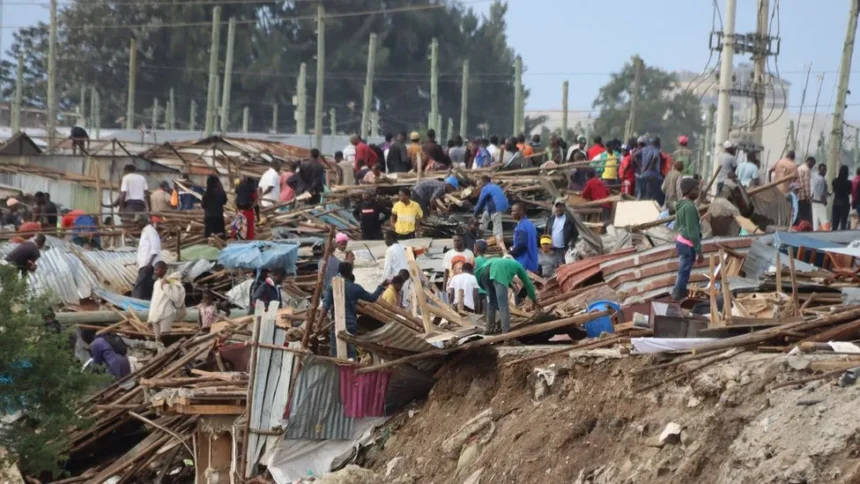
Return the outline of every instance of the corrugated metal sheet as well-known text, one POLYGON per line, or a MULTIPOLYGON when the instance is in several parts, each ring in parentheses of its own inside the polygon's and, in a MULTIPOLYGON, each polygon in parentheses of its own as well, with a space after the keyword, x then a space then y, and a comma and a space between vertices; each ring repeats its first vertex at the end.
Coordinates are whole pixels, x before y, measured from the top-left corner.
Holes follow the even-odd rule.
POLYGON ((557 280, 563 292, 568 292, 576 288, 589 279, 601 273, 600 264, 607 261, 613 260, 631 253, 636 249, 631 248, 614 253, 591 257, 568 264, 559 267, 556 273, 557 280))
POLYGON ((215 267, 215 263, 205 260, 195 260, 183 263, 176 268, 176 272, 180 273, 184 282, 192 282, 203 274, 210 271, 215 267))
MULTIPOLYGON (((49 249, 43 250, 36 271, 28 275, 30 285, 36 293, 47 296, 52 303, 79 304, 81 299, 92 297, 94 288, 104 287, 110 291, 121 294, 130 291, 137 276, 136 257, 135 252, 83 251, 65 241, 49 236, 46 245, 49 249)), ((18 244, 5 243, 0 245, 0 257, 6 257, 18 244)))
POLYGON ((327 439, 349 439, 354 425, 354 419, 345 416, 345 408, 340 399, 340 374, 336 365, 309 356, 304 359, 303 366, 294 385, 287 430, 287 438, 320 440, 327 439))
POLYGON ((436 349, 434 347, 418 336, 418 333, 400 324, 391 322, 376 330, 360 335, 354 336, 356 340, 356 346, 361 346, 361 343, 371 343, 388 348, 392 348, 402 351, 417 353, 436 349))
POLYGON ((385 397, 391 373, 380 371, 355 375, 355 367, 340 366, 340 396, 345 408, 345 416, 353 418, 380 417, 385 415, 385 397))

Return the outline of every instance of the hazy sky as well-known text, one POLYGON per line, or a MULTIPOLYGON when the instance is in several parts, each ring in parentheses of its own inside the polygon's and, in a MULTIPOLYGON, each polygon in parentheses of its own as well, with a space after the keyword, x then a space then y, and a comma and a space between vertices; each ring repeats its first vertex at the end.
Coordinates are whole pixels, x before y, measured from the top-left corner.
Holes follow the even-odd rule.
MULTIPOLYGON (((527 109, 560 109, 562 81, 570 80, 570 110, 587 110, 610 72, 616 71, 636 52, 649 64, 672 70, 703 71, 709 57, 708 38, 712 23, 713 3, 707 0, 656 0, 646 3, 639 0, 509 0, 508 25, 508 41, 523 57, 526 70, 524 80, 531 93, 527 109)), ((811 63, 813 72, 804 110, 812 110, 817 89, 816 74, 823 71, 825 75, 819 110, 832 112, 833 97, 847 21, 850 0, 780 0, 779 20, 782 43, 778 64, 781 76, 792 84, 790 106, 793 111, 799 109, 805 78, 805 64, 811 63)), ((47 19, 47 0, 4 0, 2 28, 2 48, 5 53, 12 40, 13 28, 47 19)), ((737 32, 753 32, 755 27, 756 0, 738 0, 737 32)), ((860 61, 855 53, 851 88, 856 94, 848 98, 848 119, 860 119, 860 61)), ((489 9, 489 1, 463 0, 481 13, 489 9)), ((718 0, 720 12, 725 10, 725 0, 718 0)), ((717 58, 714 54, 709 69, 715 65, 717 58)), ((777 0, 770 0, 772 14, 777 0)), ((746 59, 736 56, 736 63, 746 59)), ((773 29, 778 25, 774 18, 773 29)))

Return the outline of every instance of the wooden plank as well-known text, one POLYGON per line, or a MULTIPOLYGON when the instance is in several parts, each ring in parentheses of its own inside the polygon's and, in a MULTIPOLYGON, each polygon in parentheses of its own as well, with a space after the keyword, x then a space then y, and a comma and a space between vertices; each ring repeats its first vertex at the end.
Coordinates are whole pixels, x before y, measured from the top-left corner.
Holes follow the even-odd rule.
POLYGON ((799 309, 797 291, 797 282, 794 259, 794 253, 793 248, 789 246, 788 249, 789 262, 790 274, 790 278, 792 290, 792 294, 791 298, 794 317, 799 315, 799 309))
POLYGON ((331 343, 335 344, 335 357, 342 359, 348 359, 348 348, 347 343, 336 334, 342 331, 346 331, 345 308, 345 289, 343 277, 337 276, 332 281, 335 321, 334 321, 336 337, 331 343))
POLYGON ((719 315, 716 297, 716 285, 715 262, 715 257, 712 253, 709 257, 709 278, 710 282, 709 287, 710 313, 710 327, 716 327, 720 326, 718 322, 719 315))
MULTIPOLYGON (((261 428, 267 412, 271 410, 268 406, 265 396, 271 362, 273 357, 273 350, 258 346, 255 368, 254 379, 250 381, 248 387, 251 392, 251 400, 248 401, 249 415, 248 421, 253 428, 261 428)), ((273 300, 261 318, 259 330, 255 339, 255 343, 264 343, 271 344, 274 339, 275 321, 277 316, 278 302, 273 300)), ((245 476, 251 478, 251 473, 257 462, 262 451, 263 442, 259 435, 250 435, 245 449, 246 457, 245 476)), ((260 313, 262 304, 258 303, 256 311, 260 313)))
POLYGON ((420 311, 425 333, 430 334, 433 330, 432 322, 426 300, 426 296, 420 281, 419 271, 412 247, 406 247, 406 255, 409 269, 410 277, 413 287, 413 294, 417 301, 418 308, 420 311))
POLYGON ((171 407, 171 411, 178 414, 191 415, 240 415, 245 411, 245 407, 241 405, 228 405, 220 404, 216 405, 196 404, 183 405, 179 404, 171 407))
POLYGON ((732 314, 731 310, 732 306, 732 301, 731 294, 728 283, 727 268, 727 259, 723 250, 721 249, 719 253, 720 261, 720 267, 721 285, 724 301, 723 313, 725 325, 731 326, 732 314))

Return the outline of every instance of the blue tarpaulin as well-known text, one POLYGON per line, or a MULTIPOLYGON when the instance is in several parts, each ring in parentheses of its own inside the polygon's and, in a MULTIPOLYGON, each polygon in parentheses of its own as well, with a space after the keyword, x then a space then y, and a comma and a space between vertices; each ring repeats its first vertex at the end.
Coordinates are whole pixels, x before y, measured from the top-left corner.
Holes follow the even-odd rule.
POLYGON ((148 312, 150 307, 150 301, 138 299, 122 295, 97 287, 92 290, 95 295, 109 303, 126 311, 132 310, 140 312, 148 312))
POLYGON ((253 241, 244 243, 230 244, 220 252, 218 259, 218 263, 227 268, 252 270, 263 269, 283 269, 289 274, 295 274, 297 269, 296 265, 299 245, 293 243, 260 241, 253 241))

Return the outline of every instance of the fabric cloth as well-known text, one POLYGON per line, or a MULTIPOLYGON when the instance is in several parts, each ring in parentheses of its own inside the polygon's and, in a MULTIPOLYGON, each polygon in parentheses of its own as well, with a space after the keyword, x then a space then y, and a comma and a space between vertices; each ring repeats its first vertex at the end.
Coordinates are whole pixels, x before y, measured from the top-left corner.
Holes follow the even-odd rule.
POLYGON ((812 197, 811 179, 812 180, 810 167, 805 162, 797 167, 797 171, 799 187, 799 191, 798 196, 801 201, 810 201, 812 197))
POLYGON ((690 275, 694 262, 696 261, 697 253, 696 249, 680 242, 676 242, 676 247, 679 257, 679 265, 678 274, 672 295, 674 300, 681 300, 685 298, 687 294, 687 286, 689 282, 690 275))
POLYGON ((676 209, 675 230, 684 238, 693 243, 693 248, 697 253, 701 253, 701 233, 700 220, 698 212, 693 201, 685 198, 676 203, 676 209))
POLYGON ((122 177, 120 191, 125 193, 125 201, 133 200, 144 201, 146 200, 146 193, 148 190, 147 180, 141 175, 136 173, 128 173, 122 177))
POLYGON ((351 186, 356 185, 355 172, 353 163, 345 160, 336 164, 341 173, 341 185, 347 186, 351 186))
POLYGON ((508 286, 490 279, 488 274, 485 273, 479 284, 486 290, 488 303, 486 312, 487 322, 487 333, 491 334, 501 332, 505 333, 510 331, 510 310, 508 300, 508 286), (496 313, 499 312, 499 324, 496 323, 496 313))
POLYGON ((738 164, 736 171, 736 175, 739 183, 745 188, 750 186, 753 180, 759 177, 758 168, 755 164, 748 160, 738 164))
POLYGON ((259 183, 259 187, 263 194, 261 205, 267 207, 278 204, 280 200, 280 176, 277 170, 270 167, 262 176, 259 183))
POLYGON ((138 268, 143 268, 152 265, 157 261, 162 249, 161 243, 161 239, 156 230, 151 224, 145 226, 141 234, 137 252, 137 262, 138 268))
POLYGON ((407 205, 400 201, 396 202, 392 209, 392 214, 397 217, 394 226, 396 234, 405 235, 413 234, 416 229, 418 221, 424 216, 424 212, 418 203, 413 200, 407 205))
POLYGON ((826 203, 814 202, 811 202, 812 214, 812 224, 813 230, 830 230, 830 222, 826 203))
POLYGON ((129 361, 127 357, 116 352, 113 348, 103 336, 97 336, 91 344, 89 352, 94 364, 105 365, 108 371, 114 378, 119 379, 124 377, 131 373, 129 361))
POLYGON ((29 240, 20 244, 16 247, 5 257, 5 261, 15 266, 23 273, 29 272, 29 262, 36 262, 40 256, 40 250, 34 241, 29 240))
MULTIPOLYGON (((793 175, 797 174, 797 166, 794 161, 788 158, 783 158, 778 160, 773 169, 774 176, 774 180, 778 180, 793 175)), ((784 194, 788 193, 791 181, 787 181, 777 185, 778 190, 784 194)))
POLYGON ((271 278, 266 278, 265 281, 257 286, 252 295, 251 302, 251 308, 255 307, 258 301, 262 301, 267 309, 271 302, 276 301, 279 303, 279 307, 283 306, 282 296, 280 289, 271 278))
POLYGON ((812 179, 812 186, 811 184, 812 192, 812 201, 826 204, 828 199, 828 195, 829 195, 826 178, 823 176, 816 174, 812 179))
MULTIPOLYGON (((561 262, 556 251, 544 252, 543 251, 538 255, 539 274, 541 277, 548 278, 554 275, 561 262)), ((559 251, 563 256, 563 252, 559 251)))
POLYGON ((463 251, 456 251, 454 248, 446 252, 443 258, 443 268, 448 271, 449 277, 450 278, 461 273, 463 264, 468 263, 474 266, 474 255, 472 251, 467 248, 463 251))
POLYGON ((383 237, 382 227, 391 215, 391 211, 375 200, 365 201, 363 200, 358 203, 353 211, 353 215, 359 221, 363 240, 381 240, 383 237))
MULTIPOLYGON (((589 179, 588 180, 582 193, 582 197, 586 200, 591 201, 601 200, 609 197, 611 194, 609 190, 601 179, 595 176, 589 179)), ((611 203, 607 203, 600 206, 604 208, 611 208, 611 203)))
POLYGON ((152 264, 144 267, 139 268, 138 275, 132 290, 132 297, 137 299, 148 300, 152 298, 154 282, 153 269, 152 264))
POLYGON ((180 274, 176 273, 172 273, 156 281, 153 288, 150 308, 148 318, 148 323, 154 326, 159 326, 162 334, 170 331, 175 320, 183 315, 185 311, 185 298, 186 292, 182 284, 180 274))
POLYGON ((596 144, 587 149, 587 159, 592 160, 599 155, 606 151, 606 148, 602 145, 596 144))
POLYGON ((205 193, 201 202, 202 207, 204 210, 204 215, 207 217, 219 217, 223 219, 224 211, 224 207, 228 201, 226 193, 221 189, 217 189, 205 193))
POLYGON ((255 232, 256 214, 254 209, 246 209, 238 212, 236 217, 231 225, 231 232, 234 237, 240 240, 255 240, 255 232))
POLYGON ((475 156, 473 162, 472 168, 479 168, 488 167, 493 164, 493 156, 489 149, 483 147, 479 147, 475 156))
POLYGON ((509 202, 502 188, 496 184, 490 183, 483 186, 473 213, 477 217, 485 210, 490 214, 498 212, 506 212, 509 208, 509 202))
POLYGON ((386 160, 387 170, 388 173, 404 173, 409 171, 412 167, 408 154, 406 145, 399 140, 392 143, 389 149, 386 160))
POLYGON ((567 219, 567 216, 564 214, 560 216, 551 216, 547 223, 546 233, 549 233, 552 243, 552 247, 557 248, 564 248, 568 246, 568 242, 565 236, 565 231, 567 219))
POLYGON ((398 243, 394 243, 386 249, 382 277, 382 281, 389 280, 396 275, 402 270, 408 270, 408 264, 405 247, 398 243))
POLYGON ((514 232, 513 245, 509 253, 528 271, 536 272, 538 268, 538 245, 537 232, 533 223, 528 218, 524 218, 518 222, 514 232))
POLYGON ((520 263, 513 259, 505 258, 500 258, 488 259, 480 257, 476 259, 476 267, 475 274, 479 281, 480 287, 486 291, 487 287, 481 281, 482 275, 486 272, 490 280, 501 283, 505 286, 509 286, 515 277, 519 278, 525 288, 530 299, 537 301, 535 288, 524 268, 520 263))
POLYGON ((435 200, 444 196, 446 192, 446 183, 438 180, 422 180, 413 187, 412 192, 412 196, 413 200, 419 203, 424 211, 429 211, 432 207, 432 205, 435 200))
POLYGON ((217 307, 213 304, 205 305, 202 303, 197 306, 197 310, 198 308, 199 321, 201 325, 201 328, 208 328, 212 326, 217 320, 217 307))
POLYGON ((850 207, 850 199, 853 187, 851 181, 847 178, 840 178, 838 177, 833 179, 831 184, 833 192, 833 206, 843 206, 850 207))
POLYGON ((151 194, 150 199, 151 212, 156 213, 166 213, 173 210, 171 203, 171 194, 160 188, 159 188, 151 194))
POLYGON ((667 207, 673 207, 675 203, 682 198, 683 198, 680 192, 680 181, 683 176, 683 172, 673 169, 666 176, 663 181, 661 188, 665 195, 664 204, 667 207))
POLYGON ((737 166, 737 162, 735 156, 727 152, 722 152, 718 157, 718 163, 721 168, 716 178, 716 182, 720 183, 725 182, 730 172, 734 171, 737 166))
POLYGON ((295 175, 295 171, 285 171, 280 175, 279 180, 280 191, 279 198, 279 203, 283 204, 292 201, 295 197, 295 190, 289 186, 288 181, 295 175))
POLYGON ((489 153, 492 159, 492 164, 496 164, 499 162, 500 150, 498 146, 494 144, 489 144, 487 148, 487 150, 489 153))
POLYGON ((204 215, 204 237, 208 238, 213 235, 219 235, 222 237, 226 237, 226 229, 225 220, 223 215, 204 215))
POLYGON ((355 146, 355 158, 354 169, 358 171, 358 161, 363 161, 365 166, 369 169, 371 168, 379 161, 376 152, 371 149, 370 146, 362 141, 359 141, 355 146))
POLYGON ((491 223, 493 227, 493 235, 496 241, 503 240, 503 231, 502 212, 495 212, 489 215, 487 211, 484 211, 480 219, 480 227, 481 231, 486 231, 491 223))
POLYGON ((448 289, 452 290, 454 295, 453 303, 456 307, 459 303, 459 291, 464 290, 464 307, 474 311, 476 307, 474 297, 474 293, 478 286, 477 280, 473 274, 469 273, 460 273, 451 278, 448 283, 448 289))
POLYGON ((391 305, 397 307, 399 303, 398 298, 398 291, 390 284, 385 290, 380 297, 382 300, 391 305))
POLYGON ((834 203, 831 210, 832 220, 832 230, 847 230, 850 228, 848 222, 849 215, 851 207, 848 205, 837 205, 834 203))

